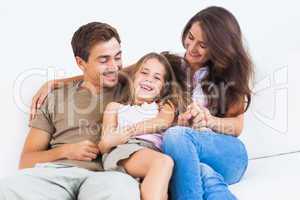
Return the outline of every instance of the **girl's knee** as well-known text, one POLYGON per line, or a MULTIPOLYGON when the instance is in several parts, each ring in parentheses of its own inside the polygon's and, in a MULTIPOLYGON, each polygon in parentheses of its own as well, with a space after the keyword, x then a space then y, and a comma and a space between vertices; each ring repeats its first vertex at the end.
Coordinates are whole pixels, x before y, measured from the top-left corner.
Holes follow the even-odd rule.
POLYGON ((170 156, 163 154, 161 154, 155 161, 153 164, 157 164, 162 167, 165 168, 169 169, 173 169, 174 165, 174 161, 173 160, 170 156))
POLYGON ((161 161, 163 165, 169 167, 169 168, 173 168, 174 167, 174 163, 173 159, 169 156, 167 155, 163 155, 162 160, 163 161, 161 161))

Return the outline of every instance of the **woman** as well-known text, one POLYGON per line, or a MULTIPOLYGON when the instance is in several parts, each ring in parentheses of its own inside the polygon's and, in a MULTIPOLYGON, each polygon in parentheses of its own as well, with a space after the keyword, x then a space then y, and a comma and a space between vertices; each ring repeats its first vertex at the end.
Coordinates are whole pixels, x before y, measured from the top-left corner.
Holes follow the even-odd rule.
POLYGON ((209 7, 199 12, 190 19, 183 31, 182 42, 185 49, 184 59, 188 64, 186 68, 192 78, 193 102, 185 112, 178 117, 178 126, 170 128, 165 132, 163 140, 163 151, 174 159, 175 166, 170 185, 171 197, 176 200, 183 199, 235 199, 228 189, 227 184, 232 184, 239 181, 247 168, 247 153, 243 144, 237 137, 241 134, 243 126, 243 114, 250 104, 251 94, 249 83, 253 73, 252 63, 243 46, 241 30, 235 17, 226 9, 218 7, 209 7))
MULTIPOLYGON (((185 78, 192 77, 192 96, 194 101, 188 108, 186 112, 179 115, 178 120, 179 126, 168 129, 164 135, 163 142, 163 151, 174 159, 175 165, 170 185, 171 198, 177 200, 182 199, 186 200, 203 199, 235 199, 228 189, 227 184, 239 182, 247 167, 247 153, 243 144, 237 137, 241 134, 243 126, 243 114, 247 109, 250 103, 251 95, 249 84, 253 71, 251 61, 243 46, 241 30, 235 17, 226 9, 218 7, 210 7, 201 11, 191 18, 183 30, 182 43, 186 50, 183 58, 187 63, 182 65, 188 73, 185 78)), ((33 116, 36 107, 43 102, 48 93, 48 84, 52 89, 58 84, 54 81, 43 86, 33 99, 32 110, 33 116)), ((80 76, 60 81, 64 83, 73 80, 80 79, 80 76)), ((183 76, 178 71, 174 69, 178 76, 183 76)))

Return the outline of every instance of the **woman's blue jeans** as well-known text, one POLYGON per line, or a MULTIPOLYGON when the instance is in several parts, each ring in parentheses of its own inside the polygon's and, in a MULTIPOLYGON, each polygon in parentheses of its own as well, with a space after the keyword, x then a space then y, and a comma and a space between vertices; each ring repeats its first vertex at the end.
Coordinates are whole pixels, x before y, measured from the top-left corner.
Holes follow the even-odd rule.
POLYGON ((188 127, 175 126, 165 131, 163 138, 163 152, 173 158, 175 165, 170 184, 171 200, 232 200, 237 198, 228 190, 228 184, 237 183, 242 177, 248 165, 248 159, 247 152, 243 143, 238 138, 231 136, 213 132, 214 131, 202 131, 200 132, 188 127))

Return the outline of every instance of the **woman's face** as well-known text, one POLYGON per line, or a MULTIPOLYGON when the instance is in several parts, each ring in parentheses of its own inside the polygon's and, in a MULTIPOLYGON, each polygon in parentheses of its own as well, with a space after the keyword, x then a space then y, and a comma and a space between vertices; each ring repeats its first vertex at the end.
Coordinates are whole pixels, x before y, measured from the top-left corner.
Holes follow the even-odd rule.
POLYGON ((136 72, 133 84, 134 88, 135 96, 136 100, 138 100, 153 101, 156 97, 160 95, 162 89, 165 83, 164 78, 166 72, 164 67, 158 60, 154 58, 149 59, 143 63, 139 70, 136 72))
POLYGON ((197 69, 203 66, 208 60, 208 50, 206 42, 204 40, 204 34, 199 24, 200 23, 194 23, 188 32, 184 41, 184 46, 186 50, 185 57, 185 58, 193 68, 197 69))

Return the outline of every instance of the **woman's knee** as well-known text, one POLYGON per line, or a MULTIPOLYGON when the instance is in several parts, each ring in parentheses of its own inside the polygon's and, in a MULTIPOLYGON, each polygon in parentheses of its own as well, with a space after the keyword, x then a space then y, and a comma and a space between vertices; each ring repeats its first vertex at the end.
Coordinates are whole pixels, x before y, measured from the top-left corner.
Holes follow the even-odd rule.
POLYGON ((165 131, 164 135, 170 135, 168 134, 176 135, 180 135, 184 133, 189 129, 190 129, 189 127, 181 126, 174 126, 169 128, 165 131))
POLYGON ((238 158, 236 158, 236 162, 235 163, 232 167, 233 170, 224 176, 225 180, 229 185, 234 184, 240 182, 240 181, 243 177, 247 169, 248 165, 248 158, 247 153, 241 153, 240 157, 238 158))
POLYGON ((165 132, 163 136, 162 149, 164 153, 170 156, 175 160, 181 159, 182 156, 186 156, 184 155, 184 151, 185 153, 187 148, 190 148, 190 140, 188 134, 188 127, 175 126, 175 127, 170 128, 165 132))
POLYGON ((187 127, 178 126, 174 126, 166 130, 163 135, 163 147, 166 146, 172 146, 180 144, 180 141, 181 143, 183 137, 187 137, 185 135, 187 131, 187 127))

